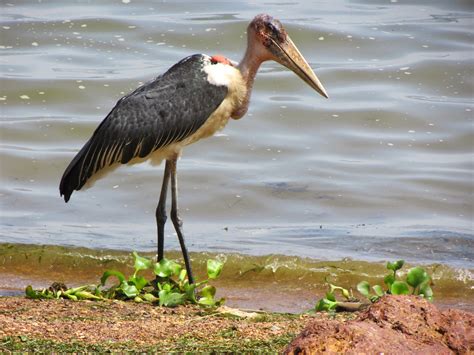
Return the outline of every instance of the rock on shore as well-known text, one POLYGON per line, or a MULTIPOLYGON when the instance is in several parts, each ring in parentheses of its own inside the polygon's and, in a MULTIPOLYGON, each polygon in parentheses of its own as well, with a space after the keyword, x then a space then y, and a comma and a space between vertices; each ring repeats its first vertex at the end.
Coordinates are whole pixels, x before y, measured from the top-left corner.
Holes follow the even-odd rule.
POLYGON ((474 314, 458 310, 440 311, 431 303, 417 296, 384 296, 355 319, 345 322, 323 319, 315 319, 308 324, 298 337, 293 340, 285 350, 285 354, 345 353, 424 354, 463 354, 474 353, 474 314))

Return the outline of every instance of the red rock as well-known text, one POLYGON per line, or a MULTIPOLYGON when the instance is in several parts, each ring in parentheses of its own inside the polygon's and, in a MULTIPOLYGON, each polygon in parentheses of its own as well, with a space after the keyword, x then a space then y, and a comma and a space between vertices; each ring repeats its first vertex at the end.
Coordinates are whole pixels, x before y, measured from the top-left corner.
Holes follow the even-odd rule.
POLYGON ((316 319, 309 323, 299 336, 293 340, 285 350, 285 354, 343 353, 348 354, 372 353, 397 354, 463 354, 474 353, 474 314, 458 310, 439 311, 434 305, 417 296, 384 296, 376 303, 363 312, 354 320, 343 322, 332 320, 316 319))

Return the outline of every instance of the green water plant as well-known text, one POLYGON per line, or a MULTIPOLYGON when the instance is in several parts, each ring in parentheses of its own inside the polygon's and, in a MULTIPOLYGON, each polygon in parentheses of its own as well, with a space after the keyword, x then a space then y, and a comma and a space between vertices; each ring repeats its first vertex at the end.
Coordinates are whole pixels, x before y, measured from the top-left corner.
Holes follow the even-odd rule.
POLYGON ((337 300, 336 293, 338 293, 344 298, 344 302, 356 302, 358 301, 353 295, 352 291, 339 286, 334 285, 328 282, 329 288, 330 288, 328 292, 327 291, 325 297, 319 300, 315 307, 316 311, 328 311, 332 312, 336 310, 343 302, 337 300))
MULTIPOLYGON (((402 295, 407 295, 409 294, 418 295, 430 301, 433 299, 433 292, 430 285, 431 279, 427 272, 422 268, 417 266, 408 270, 405 280, 401 280, 397 272, 404 266, 404 260, 396 260, 398 261, 386 263, 386 267, 390 272, 384 277, 383 281, 386 287, 385 289, 379 285, 372 286, 366 281, 362 281, 357 284, 357 291, 373 303, 385 294, 402 295)), ((318 301, 315 307, 316 311, 336 311, 337 307, 347 309, 347 302, 360 302, 353 295, 352 290, 348 290, 342 287, 334 285, 328 282, 329 290, 324 297, 318 301), (343 297, 345 301, 339 301, 336 297, 337 292, 343 297)))
POLYGON ((216 288, 208 284, 210 280, 216 279, 222 271, 223 263, 217 260, 207 260, 207 279, 193 284, 189 284, 186 271, 181 265, 171 260, 163 259, 158 263, 148 258, 144 257, 133 251, 134 265, 134 273, 127 278, 122 272, 115 270, 108 270, 103 273, 99 285, 86 285, 68 289, 64 284, 55 283, 45 290, 35 290, 29 285, 25 291, 27 297, 34 299, 45 299, 64 298, 74 300, 103 300, 108 299, 131 300, 138 302, 147 302, 169 307, 190 303, 213 307, 223 304, 224 299, 215 299, 216 288), (152 270, 156 279, 150 280, 141 274, 146 270, 152 270), (112 286, 106 287, 107 281, 113 278, 117 280, 112 286))
POLYGON ((405 295, 409 294, 418 295, 430 301, 433 299, 433 292, 430 285, 431 279, 427 272, 422 268, 418 266, 408 270, 405 280, 401 280, 397 272, 404 266, 404 260, 399 260, 394 262, 388 262, 385 267, 391 272, 385 276, 383 281, 386 287, 386 289, 379 285, 375 285, 371 287, 367 281, 362 281, 357 285, 357 289, 361 294, 372 302, 376 301, 385 294, 401 295, 405 295))

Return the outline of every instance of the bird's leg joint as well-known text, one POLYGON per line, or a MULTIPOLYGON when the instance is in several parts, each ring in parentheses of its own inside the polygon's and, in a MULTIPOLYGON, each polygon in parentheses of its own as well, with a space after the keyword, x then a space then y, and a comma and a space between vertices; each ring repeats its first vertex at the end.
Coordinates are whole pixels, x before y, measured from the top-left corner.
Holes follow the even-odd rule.
POLYGON ((171 212, 171 219, 174 225, 179 227, 181 228, 183 224, 183 222, 177 210, 178 209, 172 209, 171 212))

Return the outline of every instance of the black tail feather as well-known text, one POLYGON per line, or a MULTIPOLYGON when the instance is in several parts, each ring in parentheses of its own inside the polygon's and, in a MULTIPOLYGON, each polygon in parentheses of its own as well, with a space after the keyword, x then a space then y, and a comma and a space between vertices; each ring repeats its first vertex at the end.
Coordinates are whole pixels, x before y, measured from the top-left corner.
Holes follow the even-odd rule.
POLYGON ((71 162, 66 169, 61 179, 59 189, 60 195, 64 197, 65 202, 68 202, 74 190, 79 190, 83 187, 87 180, 92 174, 83 171, 81 175, 81 169, 85 166, 84 162, 91 143, 90 140, 78 153, 71 162))

